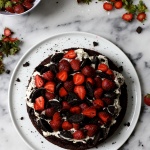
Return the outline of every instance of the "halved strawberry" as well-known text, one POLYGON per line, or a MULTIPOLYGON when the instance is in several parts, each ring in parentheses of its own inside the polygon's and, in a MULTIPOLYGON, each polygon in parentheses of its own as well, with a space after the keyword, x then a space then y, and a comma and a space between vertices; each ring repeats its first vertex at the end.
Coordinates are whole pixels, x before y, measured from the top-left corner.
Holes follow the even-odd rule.
POLYGON ((87 135, 90 137, 94 136, 97 131, 98 126, 97 128, 97 126, 92 124, 89 124, 84 127, 87 131, 87 135))
POLYGON ((90 118, 94 118, 96 115, 96 109, 92 107, 90 107, 85 109, 82 111, 82 113, 83 115, 90 118))
POLYGON ((73 91, 74 87, 74 84, 72 80, 68 81, 65 81, 64 84, 64 88, 68 91, 73 91))
POLYGON ((97 88, 94 92, 94 96, 96 99, 100 99, 103 93, 103 89, 101 88, 97 88))
POLYGON ((59 72, 60 71, 65 71, 69 72, 71 67, 69 62, 66 60, 64 59, 60 61, 58 65, 59 72))
POLYGON ((59 90, 59 95, 60 97, 64 97, 68 94, 64 87, 61 87, 59 90))
POLYGON ((85 79, 84 75, 80 73, 76 73, 75 75, 74 73, 73 80, 74 84, 76 85, 80 85, 84 83, 85 79))
POLYGON ((41 96, 35 99, 34 108, 35 110, 40 111, 44 110, 45 101, 43 97, 41 96))
POLYGON ((111 4, 112 3, 106 2, 103 4, 103 8, 107 11, 111 11, 113 9, 113 5, 111 4))
POLYGON ((80 85, 79 86, 75 86, 74 91, 79 97, 82 101, 85 97, 86 93, 85 87, 80 85))
POLYGON ((62 109, 66 109, 69 110, 71 106, 70 105, 67 101, 63 101, 62 104, 62 109))
POLYGON ((112 117, 106 112, 99 112, 98 115, 101 120, 105 125, 107 123, 112 120, 111 119, 112 117))
POLYGON ((136 19, 141 22, 144 22, 142 21, 146 20, 146 14, 143 12, 138 14, 136 19))
POLYGON ((41 76, 40 75, 36 75, 34 78, 35 80, 35 84, 37 88, 39 88, 43 86, 44 84, 44 82, 41 76))
POLYGON ((48 71, 44 73, 43 74, 43 78, 49 81, 52 81, 54 77, 54 75, 52 71, 48 71))
POLYGON ((116 1, 114 5, 116 9, 119 9, 123 7, 123 4, 121 0, 117 1, 116 1))
POLYGON ((113 77, 114 75, 113 71, 110 69, 109 68, 106 72, 107 74, 113 77))
POLYGON ((73 123, 73 128, 76 130, 80 129, 79 128, 79 124, 75 123, 73 123))
POLYGON ((24 12, 25 10, 22 4, 16 4, 13 8, 15 13, 18 13, 19 14, 24 12))
POLYGON ((11 36, 12 32, 9 28, 5 28, 4 30, 4 34, 6 37, 11 36))
POLYGON ((112 105, 114 101, 114 100, 111 99, 107 97, 106 97, 102 98, 102 102, 103 101, 106 103, 104 104, 111 105, 112 105))
POLYGON ((95 76, 95 72, 94 68, 93 68, 90 66, 85 66, 81 71, 83 75, 84 75, 88 77, 94 77, 95 76))
POLYGON ((60 113, 59 112, 55 112, 55 114, 53 116, 53 120, 56 121, 60 121, 61 119, 60 113))
POLYGON ((28 0, 24 0, 24 2, 22 4, 27 10, 32 8, 33 7, 33 3, 29 2, 28 0))
POLYGON ((95 83, 93 79, 94 78, 89 77, 87 79, 86 77, 86 82, 88 82, 92 85, 96 84, 95 83))
POLYGON ((96 88, 101 88, 102 86, 102 79, 100 77, 96 77, 94 78, 95 82, 96 88))
POLYGON ((68 76, 68 75, 67 71, 62 71, 58 72, 56 76, 59 80, 63 81, 63 82, 67 80, 68 76))
POLYGON ((54 99, 55 97, 54 93, 51 93, 47 91, 45 92, 45 96, 47 99, 48 100, 54 99))
POLYGON ((80 103, 80 108, 83 110, 89 107, 88 106, 86 103, 82 103, 81 105, 80 103))
POLYGON ((77 55, 74 50, 69 50, 68 52, 64 54, 64 58, 71 59, 77 58, 76 57, 77 55))
POLYGON ((55 89, 55 83, 51 81, 50 81, 46 83, 44 87, 48 92, 54 93, 55 89))
POLYGON ((55 112, 54 108, 47 108, 45 111, 45 115, 48 117, 52 117, 53 116, 55 112))
POLYGON ((75 131, 73 134, 73 138, 77 140, 81 140, 81 139, 85 138, 83 131, 79 130, 75 131))
POLYGON ((104 103, 101 99, 97 99, 93 101, 93 104, 96 109, 99 109, 104 107, 104 103))
MULTIPOLYGON (((5 10, 9 12, 14 13, 13 5, 11 1, 6 1, 5 6, 5 10)), ((7 35, 7 32, 6 35, 5 35, 5 30, 4 33, 5 36, 8 36, 7 35)), ((10 35, 8 35, 9 37, 12 33, 11 34, 8 32, 10 35)), ((10 28, 9 30, 11 31, 10 28)))
POLYGON ((60 129, 61 125, 61 121, 57 121, 51 120, 50 123, 51 128, 55 131, 58 131, 60 129))
POLYGON ((66 121, 65 120, 62 124, 62 128, 65 130, 70 130, 73 126, 70 122, 66 121))
POLYGON ((78 71, 80 68, 80 61, 76 59, 74 59, 69 63, 71 64, 71 68, 75 71, 78 71))
POLYGON ((70 108, 70 112, 76 114, 80 114, 81 112, 81 108, 79 106, 75 106, 70 108))
POLYGON ((122 19, 128 22, 131 21, 132 21, 133 17, 133 14, 131 13, 125 13, 124 15, 123 13, 122 19))
POLYGON ((99 64, 98 66, 98 70, 102 70, 100 71, 105 72, 108 70, 108 66, 105 64, 99 64))
POLYGON ((106 79, 105 78, 102 82, 102 87, 105 91, 109 91, 114 89, 115 88, 115 84, 112 80, 106 79))

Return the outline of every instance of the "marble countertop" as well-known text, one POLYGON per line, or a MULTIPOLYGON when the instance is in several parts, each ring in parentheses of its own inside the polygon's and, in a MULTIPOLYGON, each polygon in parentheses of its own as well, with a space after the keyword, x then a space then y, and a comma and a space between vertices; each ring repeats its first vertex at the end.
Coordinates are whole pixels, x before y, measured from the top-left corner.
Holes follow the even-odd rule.
MULTIPOLYGON (((115 44, 125 52, 133 63, 138 74, 141 83, 142 91, 142 95, 144 95, 150 91, 149 86, 150 64, 150 12, 146 13, 148 14, 147 21, 141 23, 136 20, 130 23, 125 23, 121 18, 121 14, 125 13, 123 9, 118 11, 114 10, 113 12, 106 13, 102 8, 102 2, 94 1, 89 5, 78 5, 75 0, 42 0, 39 6, 38 6, 30 13, 26 15, 22 16, 12 17, 4 16, 0 15, 0 33, 3 33, 3 28, 8 27, 15 32, 15 36, 20 38, 24 42, 21 46, 21 51, 17 55, 4 59, 4 63, 6 64, 6 69, 12 70, 10 74, 3 73, 0 77, 0 140, 1 138, 0 146, 0 150, 14 150, 18 149, 25 150, 29 150, 28 146, 22 141, 14 128, 9 114, 8 107, 8 89, 10 78, 14 69, 14 68, 21 57, 28 49, 38 43, 42 40, 47 38, 55 34, 72 31, 82 31, 91 33, 99 35, 109 40, 115 44), (138 26, 142 26, 143 30, 141 34, 137 34, 136 30, 138 26)), ((127 141, 119 150, 150 150, 150 134, 149 129, 150 117, 147 115, 150 115, 150 107, 146 106, 142 101, 142 110, 138 122, 134 131, 127 141)), ((143 0, 147 5, 150 11, 150 4, 148 0, 143 0)))

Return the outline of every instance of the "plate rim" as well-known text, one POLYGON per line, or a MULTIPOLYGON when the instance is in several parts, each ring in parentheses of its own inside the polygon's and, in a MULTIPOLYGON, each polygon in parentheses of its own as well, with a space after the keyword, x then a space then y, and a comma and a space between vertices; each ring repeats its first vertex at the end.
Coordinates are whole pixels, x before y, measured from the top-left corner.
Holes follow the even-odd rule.
MULTIPOLYGON (((117 45, 103 37, 99 35, 87 32, 76 31, 72 31, 70 32, 63 32, 59 34, 53 34, 53 35, 46 38, 35 44, 28 49, 22 56, 17 63, 14 69, 9 82, 8 93, 8 104, 9 114, 14 127, 17 132, 26 145, 30 148, 33 149, 33 147, 25 139, 22 135, 22 134, 19 129, 18 129, 12 113, 13 112, 11 106, 11 89, 15 75, 16 71, 18 68, 23 59, 27 56, 30 51, 34 50, 35 47, 50 39, 56 38, 57 36, 70 35, 74 34, 85 35, 95 37, 97 37, 115 46, 126 58, 130 63, 136 75, 137 81, 139 85, 139 87, 138 87, 140 92, 139 95, 140 95, 138 107, 135 109, 138 109, 138 112, 136 114, 136 119, 134 114, 134 117, 133 117, 135 121, 134 122, 132 125, 132 127, 130 133, 129 132, 128 136, 124 142, 122 142, 118 148, 118 149, 129 139, 137 124, 140 116, 142 101, 142 93, 140 80, 137 72, 131 61, 126 54, 127 53, 124 53, 122 49, 117 46, 117 45)), ((135 110, 134 113, 135 115, 135 110)))

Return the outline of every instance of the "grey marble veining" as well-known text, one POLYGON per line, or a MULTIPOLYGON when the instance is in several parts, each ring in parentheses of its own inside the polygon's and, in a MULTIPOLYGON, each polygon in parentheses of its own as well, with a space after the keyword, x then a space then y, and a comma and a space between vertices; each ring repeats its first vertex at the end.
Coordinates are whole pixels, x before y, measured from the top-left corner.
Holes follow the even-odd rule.
MULTIPOLYGON (((12 74, 14 68, 21 57, 28 49, 44 39, 45 39, 55 34, 72 31, 83 31, 93 33, 101 36, 109 40, 115 44, 123 50, 127 55, 130 59, 134 65, 137 72, 139 76, 142 88, 142 94, 144 95, 150 91, 149 83, 150 71, 150 12, 148 12, 148 19, 143 23, 136 21, 131 22, 133 23, 127 23, 121 20, 121 16, 124 11, 123 10, 115 11, 108 13, 103 10, 101 2, 95 3, 95 1, 89 5, 78 5, 75 0, 42 0, 39 6, 25 16, 9 17, 0 15, 0 33, 4 33, 3 32, 4 27, 9 27, 15 32, 15 36, 20 38, 24 42, 21 46, 21 51, 15 56, 4 59, 4 63, 6 64, 6 68, 11 70, 11 74, 6 74, 0 75, 0 141, 0 150, 14 150, 18 149, 25 150, 29 150, 29 149, 19 136, 16 131, 11 121, 8 109, 8 89, 10 78, 12 74), (139 34, 135 31, 139 25, 143 28, 143 32, 139 34)), ((150 150, 150 133, 149 129, 150 117, 150 107, 148 107, 142 103, 142 108, 139 120, 134 131, 127 141, 119 150, 150 150)), ((147 5, 150 11, 150 4, 148 0, 143 0, 147 5)))

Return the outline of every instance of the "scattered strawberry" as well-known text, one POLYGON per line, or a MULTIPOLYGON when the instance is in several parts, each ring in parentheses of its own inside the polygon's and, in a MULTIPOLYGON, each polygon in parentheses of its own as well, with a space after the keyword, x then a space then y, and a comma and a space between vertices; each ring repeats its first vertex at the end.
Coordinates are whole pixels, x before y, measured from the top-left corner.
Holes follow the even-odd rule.
POLYGON ((12 32, 9 28, 5 28, 4 31, 4 35, 7 37, 11 36, 12 32))
POLYGON ((95 80, 95 84, 97 88, 101 88, 102 86, 102 79, 99 77, 95 77, 94 80, 95 80))
POLYGON ((71 59, 77 58, 76 57, 77 55, 74 50, 69 50, 68 52, 64 54, 64 58, 71 59))
POLYGON ((65 81, 64 84, 64 88, 68 91, 73 91, 74 87, 74 85, 73 81, 69 80, 71 81, 65 81))
POLYGON ((76 130, 80 129, 79 128, 79 124, 75 123, 73 123, 73 128, 76 130))
POLYGON ((45 101, 43 97, 41 96, 35 99, 34 108, 35 110, 40 111, 44 110, 45 101))
POLYGON ((80 108, 83 110, 89 107, 88 106, 86 103, 82 103, 81 105, 80 103, 80 108))
POLYGON ((74 73, 73 80, 74 84, 76 85, 80 85, 84 83, 85 79, 84 75, 80 73, 76 73, 75 75, 74 73))
POLYGON ((33 7, 33 3, 32 3, 27 0, 23 0, 25 1, 21 4, 28 10, 31 9, 33 7))
POLYGON ((97 99, 101 98, 101 97, 103 93, 103 89, 101 88, 97 88, 94 92, 94 97, 97 99))
POLYGON ((48 92, 54 93, 55 89, 55 83, 51 81, 50 81, 46 83, 44 87, 48 92))
POLYGON ((68 94, 64 87, 61 87, 59 90, 59 95, 60 97, 64 97, 68 94))
POLYGON ((19 41, 18 38, 15 38, 9 37, 9 41, 11 42, 15 42, 19 41))
POLYGON ((123 6, 123 4, 121 0, 117 1, 114 3, 115 8, 117 9, 121 9, 123 6))
POLYGON ((70 130, 73 126, 70 122, 66 121, 65 120, 62 124, 62 128, 65 130, 70 130))
POLYGON ((98 66, 98 70, 102 70, 100 71, 105 72, 108 70, 108 66, 105 64, 99 64, 98 66))
POLYGON ((94 136, 97 131, 97 126, 92 124, 88 124, 90 125, 86 125, 84 128, 87 130, 87 135, 90 137, 94 136))
POLYGON ((90 66, 85 66, 81 71, 83 75, 84 75, 88 77, 94 77, 95 76, 95 72, 94 68, 93 68, 90 66))
POLYGON ((107 97, 103 97, 105 98, 101 98, 103 99, 101 100, 105 102, 105 104, 110 105, 112 105, 114 101, 107 97))
POLYGON ((75 107, 71 107, 70 112, 76 114, 80 114, 81 112, 81 108, 78 106, 73 106, 75 107))
POLYGON ((148 94, 144 96, 144 103, 149 106, 150 106, 150 94, 148 94))
POLYGON ((58 72, 56 76, 59 80, 63 81, 63 82, 67 80, 68 76, 68 75, 67 71, 62 71, 58 72))
POLYGON ((115 87, 115 83, 112 81, 108 79, 104 79, 102 82, 102 88, 107 91, 113 90, 115 87))
POLYGON ((52 71, 48 71, 44 73, 43 74, 43 78, 49 81, 52 81, 54 77, 54 75, 52 71))
POLYGON ((99 112, 98 115, 101 120, 104 124, 109 123, 107 122, 111 121, 111 116, 106 112, 99 112))
POLYGON ((86 117, 93 118, 96 116, 96 109, 91 107, 87 108, 82 111, 82 114, 86 116, 86 117))
POLYGON ((146 14, 143 12, 138 14, 136 19, 141 22, 144 22, 142 21, 146 20, 146 14))
POLYGON ((16 4, 13 8, 15 13, 19 14, 24 12, 25 10, 22 4, 16 4))
POLYGON ((104 103, 101 99, 97 99, 93 101, 93 104, 96 109, 99 109, 104 107, 104 103))
POLYGON ((80 86, 75 86, 74 91, 79 97, 82 101, 84 99, 86 94, 86 90, 85 90, 84 86, 78 85, 80 86))
POLYGON ((41 76, 40 75, 36 75, 34 78, 35 80, 35 84, 37 88, 39 88, 43 86, 44 84, 44 82, 41 76))
POLYGON ((63 101, 62 104, 62 108, 65 109, 69 110, 71 106, 70 105, 67 101, 63 101))
POLYGON ((113 5, 111 4, 112 3, 106 2, 103 4, 103 8, 107 11, 111 11, 113 9, 113 5))
POLYGON ((55 97, 54 93, 51 93, 47 91, 46 90, 45 95, 46 99, 49 100, 56 98, 55 97))
POLYGON ((61 121, 57 121, 51 120, 50 123, 51 128, 55 131, 58 131, 60 129, 61 125, 61 121))
POLYGON ((52 117, 53 116, 55 112, 54 108, 47 108, 45 111, 45 115, 48 117, 52 117))
POLYGON ((71 68, 75 71, 78 71, 80 68, 80 61, 76 59, 74 59, 69 63, 71 64, 71 68))
POLYGON ((73 138, 77 140, 81 140, 81 139, 85 138, 83 131, 79 130, 75 131, 73 134, 73 138))
POLYGON ((87 77, 89 78, 86 78, 86 82, 88 82, 92 85, 96 84, 95 83, 94 81, 91 77, 87 77))
POLYGON ((131 21, 132 21, 133 17, 133 14, 131 13, 125 13, 124 15, 123 13, 122 19, 128 22, 131 21))
POLYGON ((69 62, 66 60, 64 59, 60 61, 58 65, 59 72, 60 71, 65 71, 69 72, 70 71, 70 67, 71 67, 69 62))

